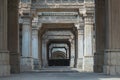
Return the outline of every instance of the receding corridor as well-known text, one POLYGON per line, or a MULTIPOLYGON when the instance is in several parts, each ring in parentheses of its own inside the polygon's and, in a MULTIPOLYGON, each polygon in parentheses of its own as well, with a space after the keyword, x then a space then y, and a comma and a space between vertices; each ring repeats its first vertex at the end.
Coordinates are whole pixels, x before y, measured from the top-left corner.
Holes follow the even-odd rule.
POLYGON ((120 30, 120 0, 0 0, 0 80, 120 80, 120 34, 119 36, 120 30))
POLYGON ((114 76, 108 76, 103 74, 89 73, 85 72, 87 73, 84 72, 80 73, 76 72, 72 73, 74 72, 70 72, 64 73, 66 72, 62 73, 63 72, 59 73, 51 73, 46 72, 42 73, 24 73, 12 75, 9 77, 1 77, 0 80, 120 80, 120 77, 114 76))

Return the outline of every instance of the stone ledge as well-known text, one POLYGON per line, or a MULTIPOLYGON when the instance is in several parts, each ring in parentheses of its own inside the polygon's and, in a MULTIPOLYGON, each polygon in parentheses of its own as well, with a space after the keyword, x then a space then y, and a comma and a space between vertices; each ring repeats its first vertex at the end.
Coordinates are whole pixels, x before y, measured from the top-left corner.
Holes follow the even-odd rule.
POLYGON ((105 52, 120 52, 120 49, 106 49, 105 52))

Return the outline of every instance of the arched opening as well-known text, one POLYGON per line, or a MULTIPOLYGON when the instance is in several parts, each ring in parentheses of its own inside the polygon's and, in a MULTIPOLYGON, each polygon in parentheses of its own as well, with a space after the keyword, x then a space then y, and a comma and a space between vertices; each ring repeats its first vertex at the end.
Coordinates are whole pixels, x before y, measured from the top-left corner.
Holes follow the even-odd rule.
POLYGON ((51 57, 53 58, 49 59, 48 64, 49 62, 49 66, 69 66, 70 65, 69 61, 70 63, 70 59, 67 59, 66 53, 65 53, 61 51, 57 51, 53 52, 51 57))
POLYGON ((67 40, 50 40, 50 42, 48 44, 47 52, 47 56, 48 58, 47 57, 48 62, 48 66, 70 66, 71 52, 70 42, 67 40))

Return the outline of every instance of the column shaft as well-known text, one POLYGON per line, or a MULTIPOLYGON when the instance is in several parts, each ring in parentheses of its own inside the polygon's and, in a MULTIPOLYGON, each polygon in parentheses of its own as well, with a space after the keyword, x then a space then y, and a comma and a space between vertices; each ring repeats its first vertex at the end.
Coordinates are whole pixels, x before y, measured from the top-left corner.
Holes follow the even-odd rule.
POLYGON ((42 41, 42 67, 47 67, 48 66, 47 59, 47 52, 46 49, 47 51, 47 47, 46 44, 47 42, 44 38, 42 41))
POLYGON ((119 36, 120 29, 120 25, 119 27, 120 23, 120 7, 119 9, 120 5, 119 6, 120 2, 119 0, 108 0, 107 8, 105 9, 108 9, 106 20, 107 20, 106 23, 107 21, 106 25, 107 23, 106 31, 107 29, 106 34, 106 49, 104 55, 104 72, 111 75, 120 75, 120 34, 119 36))
POLYGON ((11 73, 19 73, 20 71, 20 60, 19 45, 19 36, 18 38, 19 33, 18 18, 18 2, 19 4, 18 0, 14 1, 15 0, 8 0, 8 33, 7 31, 8 35, 8 40, 7 38, 8 42, 8 49, 10 53, 10 61, 11 69, 11 73))
POLYGON ((93 39, 93 27, 92 16, 89 16, 89 15, 85 17, 85 21, 84 34, 84 53, 83 66, 83 70, 86 71, 93 71, 93 43, 92 45, 93 39))
POLYGON ((76 58, 75 51, 75 40, 71 39, 70 38, 71 42, 70 40, 71 46, 71 53, 70 57, 71 55, 70 60, 70 67, 74 67, 73 68, 76 66, 75 59, 76 58))
POLYGON ((33 65, 32 52, 32 31, 31 22, 31 18, 29 17, 24 17, 23 20, 24 21, 22 31, 22 51, 21 64, 21 71, 31 71, 33 69, 33 65))
POLYGON ((7 44, 8 46, 7 41, 7 36, 8 38, 7 31, 7 17, 8 19, 7 14, 7 1, 9 0, 0 0, 0 76, 6 76, 10 75, 10 70, 9 59, 10 61, 9 56, 8 47, 7 44))
POLYGON ((83 29, 78 29, 78 46, 77 44, 78 50, 78 54, 77 67, 81 69, 82 69, 83 65, 83 61, 84 49, 84 36, 83 32, 84 34, 83 29))
POLYGON ((32 29, 32 54, 33 60, 34 64, 33 62, 34 66, 34 69, 39 69, 40 67, 39 55, 38 50, 38 29, 32 29))
POLYGON ((105 14, 106 10, 105 9, 105 0, 96 0, 95 4, 96 2, 96 8, 95 6, 96 10, 96 16, 95 14, 96 20, 96 37, 95 35, 96 39, 96 53, 94 55, 94 72, 103 72, 104 58, 105 43, 105 26, 106 28, 105 23, 106 22, 105 19, 106 15, 105 14))

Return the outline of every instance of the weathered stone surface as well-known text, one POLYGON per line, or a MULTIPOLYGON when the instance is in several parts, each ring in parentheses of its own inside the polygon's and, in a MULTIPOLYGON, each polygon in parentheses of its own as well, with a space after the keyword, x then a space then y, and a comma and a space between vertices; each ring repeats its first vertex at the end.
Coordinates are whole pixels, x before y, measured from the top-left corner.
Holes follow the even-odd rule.
POLYGON ((20 70, 21 72, 32 71, 33 69, 33 58, 25 57, 21 57, 21 59, 20 70))
POLYGON ((0 76, 6 76, 10 75, 10 70, 9 57, 9 52, 1 52, 0 50, 0 76))
POLYGON ((93 57, 84 57, 83 62, 83 71, 89 72, 93 72, 93 65, 94 65, 93 61, 93 57))

